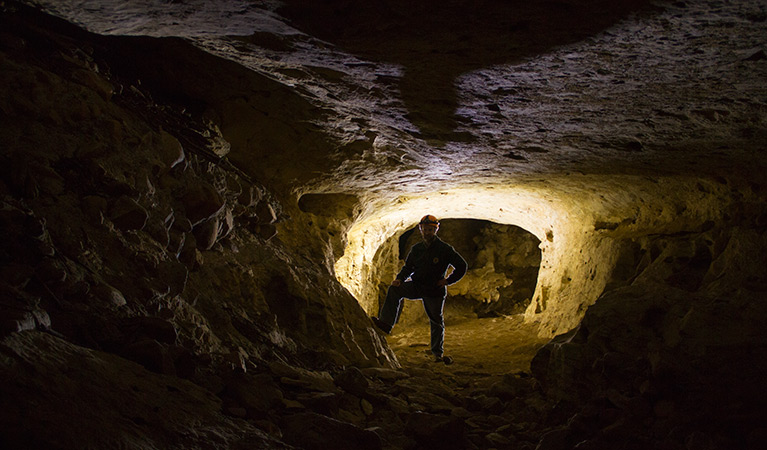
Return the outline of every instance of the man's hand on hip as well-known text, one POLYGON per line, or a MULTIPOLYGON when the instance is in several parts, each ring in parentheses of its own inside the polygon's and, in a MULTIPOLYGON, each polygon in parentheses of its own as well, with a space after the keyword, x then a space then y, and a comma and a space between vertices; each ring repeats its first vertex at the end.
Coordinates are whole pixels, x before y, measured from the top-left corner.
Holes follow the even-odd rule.
POLYGON ((401 285, 401 280, 397 279, 396 279, 391 282, 391 286, 398 287, 401 285))

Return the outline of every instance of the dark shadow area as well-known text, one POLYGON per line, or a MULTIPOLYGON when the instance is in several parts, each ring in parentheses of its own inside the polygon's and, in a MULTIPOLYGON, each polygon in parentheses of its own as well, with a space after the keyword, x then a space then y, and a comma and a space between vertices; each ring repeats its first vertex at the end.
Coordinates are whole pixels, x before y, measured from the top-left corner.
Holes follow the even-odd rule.
POLYGON ((560 46, 576 42, 598 33, 632 13, 647 9, 650 5, 648 0, 563 0, 559 1, 481 0, 388 0, 377 2, 357 2, 349 0, 285 0, 286 6, 278 11, 304 32, 330 42, 362 58, 404 66, 404 75, 400 83, 401 96, 412 123, 418 127, 423 138, 441 141, 467 141, 470 136, 455 132, 460 120, 455 114, 458 103, 454 80, 462 74, 492 65, 518 62, 560 46))

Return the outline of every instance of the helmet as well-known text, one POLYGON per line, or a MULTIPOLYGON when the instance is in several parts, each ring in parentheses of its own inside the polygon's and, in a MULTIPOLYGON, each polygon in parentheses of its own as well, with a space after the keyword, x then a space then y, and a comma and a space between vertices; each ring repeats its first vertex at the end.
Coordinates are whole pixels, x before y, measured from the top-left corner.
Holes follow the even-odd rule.
POLYGON ((431 215, 426 215, 421 218, 419 224, 428 224, 439 225, 439 221, 438 220, 435 216, 431 215))

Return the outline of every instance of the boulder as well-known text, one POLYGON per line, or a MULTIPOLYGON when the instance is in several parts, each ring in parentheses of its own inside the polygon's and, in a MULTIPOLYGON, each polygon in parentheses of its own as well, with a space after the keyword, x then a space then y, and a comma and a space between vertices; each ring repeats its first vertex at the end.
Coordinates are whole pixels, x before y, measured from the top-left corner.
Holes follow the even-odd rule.
POLYGON ((122 357, 76 345, 47 333, 26 331, 6 337, 1 344, 4 357, 0 363, 0 379, 8 380, 0 385, 0 396, 3 400, 3 407, 0 411, 0 421, 3 425, 0 435, 5 448, 208 448, 215 447, 236 449, 241 448, 288 449, 286 445, 277 441, 244 420, 230 420, 221 414, 221 400, 207 389, 180 378, 156 374, 122 357), (43 427, 40 418, 47 418, 43 427))
POLYGON ((308 409, 325 416, 336 418, 339 412, 339 394, 328 392, 309 392, 297 395, 296 399, 308 409))
POLYGON ((126 335, 132 336, 132 340, 136 341, 144 339, 152 339, 164 343, 171 344, 175 344, 177 337, 177 332, 175 326, 167 320, 157 317, 133 317, 123 321, 122 327, 126 335))
POLYGON ((324 371, 320 372, 308 370, 296 367, 280 362, 275 361, 269 364, 269 369, 275 376, 280 377, 282 383, 306 388, 306 389, 324 392, 337 392, 333 379, 329 373, 324 371))
POLYGON ((77 83, 91 89, 107 101, 111 100, 114 90, 112 84, 97 73, 91 70, 83 69, 78 69, 71 74, 71 78, 77 83))
POLYGON ((184 161, 185 155, 182 145, 175 137, 164 131, 161 131, 157 148, 159 157, 164 169, 168 170, 173 168, 180 163, 184 161))
POLYGON ((216 242, 218 237, 220 220, 216 217, 213 217, 199 224, 194 227, 193 231, 198 247, 203 250, 210 250, 216 242))
POLYGON ((154 283, 159 286, 161 291, 166 292, 171 296, 179 295, 184 291, 188 277, 188 268, 177 260, 169 259, 160 263, 157 268, 157 279, 154 283))
POLYGON ((220 240, 228 236, 234 229, 234 215, 231 209, 227 208, 220 218, 219 225, 219 232, 218 234, 220 240))
POLYGON ((38 279, 44 283, 63 282, 67 277, 67 272, 61 263, 55 259, 50 257, 45 257, 35 269, 35 273, 38 279))
POLYGON ((277 235, 277 228, 272 224, 266 224, 257 226, 254 233, 265 241, 269 241, 275 236, 277 235))
POLYGON ((122 293, 114 287, 104 284, 99 284, 99 285, 92 287, 88 292, 97 303, 114 307, 120 307, 126 305, 126 300, 122 293))
POLYGON ((187 218, 188 218, 192 225, 196 225, 216 215, 223 210, 225 204, 225 200, 217 190, 209 184, 204 182, 199 182, 190 187, 183 198, 183 202, 187 218))
POLYGON ((275 209, 270 202, 269 203, 265 198, 256 205, 255 212, 256 217, 259 224, 274 224, 277 220, 277 215, 275 209))
POLYGON ((179 253, 178 260, 184 264, 190 271, 194 271, 203 265, 203 258, 202 253, 198 250, 196 240, 193 234, 187 236, 179 253))
POLYGON ((361 369, 361 371, 365 376, 373 378, 377 378, 382 380, 393 381, 409 378, 410 376, 406 371, 377 367, 370 367, 368 368, 361 369))
POLYGON ((262 191, 254 186, 246 186, 237 198, 238 204, 245 208, 251 208, 255 206, 262 198, 262 191))
POLYGON ((167 250, 172 254, 178 259, 184 246, 186 238, 186 234, 182 232, 171 230, 168 234, 169 239, 168 242, 167 250))
POLYGON ((122 348, 121 355, 128 359, 140 364, 152 372, 176 376, 175 366, 174 368, 173 360, 166 347, 155 340, 151 339, 144 339, 127 345, 122 348))

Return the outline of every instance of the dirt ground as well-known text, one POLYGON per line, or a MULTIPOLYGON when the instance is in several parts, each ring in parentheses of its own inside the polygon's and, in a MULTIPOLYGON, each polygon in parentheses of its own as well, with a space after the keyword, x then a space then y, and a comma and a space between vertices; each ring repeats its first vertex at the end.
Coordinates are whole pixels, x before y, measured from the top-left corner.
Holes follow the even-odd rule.
POLYGON ((474 389, 486 387, 501 379, 505 373, 529 372, 530 362, 535 354, 549 339, 537 336, 537 325, 524 323, 522 315, 491 318, 478 318, 463 317, 446 319, 445 355, 451 356, 454 360, 453 364, 447 365, 435 362, 429 351, 429 325, 425 318, 421 323, 408 326, 396 327, 387 340, 405 370, 414 373, 427 371, 433 377, 438 377, 442 382, 459 390, 470 391, 474 389))

